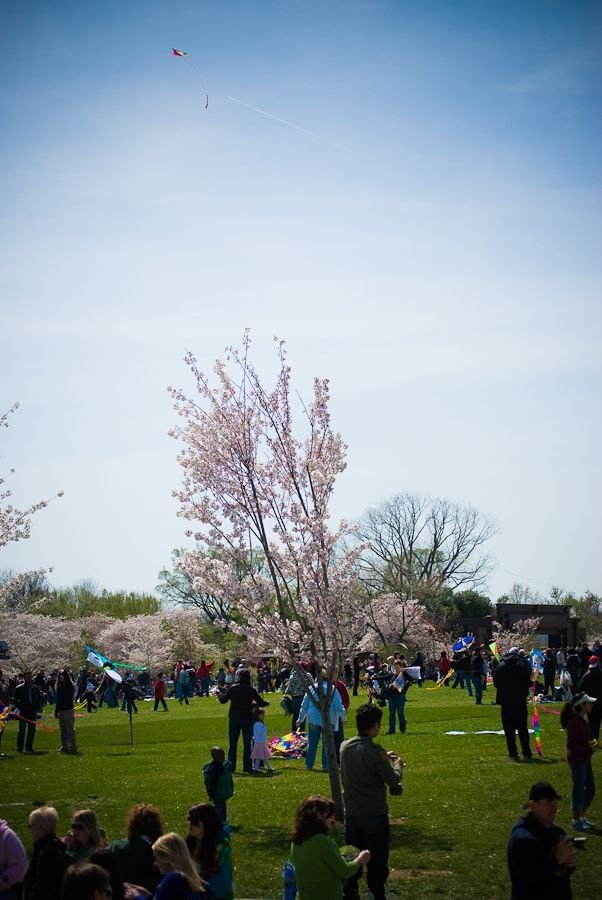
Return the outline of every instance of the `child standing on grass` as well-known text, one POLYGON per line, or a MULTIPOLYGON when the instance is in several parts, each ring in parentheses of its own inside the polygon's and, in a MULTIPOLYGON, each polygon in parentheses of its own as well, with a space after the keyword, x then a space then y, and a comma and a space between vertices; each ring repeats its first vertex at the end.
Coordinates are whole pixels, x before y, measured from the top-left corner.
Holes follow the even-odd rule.
POLYGON ((227 802, 234 794, 234 790, 231 763, 225 759, 225 752, 222 747, 216 746, 211 749, 211 761, 203 767, 203 777, 208 796, 214 805, 223 825, 227 824, 227 802))
POLYGON ((254 711, 253 742, 253 747, 251 756, 254 772, 259 772, 261 762, 264 762, 268 771, 273 772, 274 770, 270 763, 271 755, 267 745, 267 729, 264 723, 264 709, 256 707, 254 711))
POLYGON ((584 816, 595 795, 595 784, 591 762, 592 754, 597 748, 597 741, 590 739, 588 716, 596 699, 580 691, 562 709, 560 719, 561 727, 567 731, 567 761, 571 770, 573 785, 572 799, 573 817, 571 824, 573 829, 581 832, 594 830, 595 824, 584 816))

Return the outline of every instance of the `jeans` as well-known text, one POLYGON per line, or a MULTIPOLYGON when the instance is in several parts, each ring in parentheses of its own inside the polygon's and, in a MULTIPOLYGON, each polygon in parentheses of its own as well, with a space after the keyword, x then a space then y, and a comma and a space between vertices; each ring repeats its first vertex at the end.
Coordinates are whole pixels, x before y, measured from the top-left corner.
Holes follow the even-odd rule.
POLYGON ((532 754, 530 747, 527 720, 527 710, 526 701, 516 705, 501 705, 501 712, 502 725, 506 738, 508 753, 512 759, 518 756, 516 741, 516 732, 517 730, 523 755, 527 758, 531 758, 532 754))
POLYGON ((475 692, 475 700, 476 704, 482 704, 483 684, 483 677, 479 675, 473 676, 473 681, 475 692))
POLYGON ((470 674, 466 674, 468 675, 465 675, 465 684, 467 689, 468 695, 472 697, 473 696, 472 689, 472 677, 470 674))
POLYGON ((73 709, 63 710, 58 712, 58 718, 60 729, 62 750, 66 753, 75 753, 77 749, 76 744, 75 732, 74 713, 73 709))
POLYGON ((214 800, 213 803, 214 806, 222 824, 223 825, 227 824, 227 800, 214 800))
POLYGON ((391 694, 388 699, 389 717, 389 732, 394 733, 396 726, 396 718, 399 722, 399 731, 404 734, 406 730, 406 721, 404 711, 406 699, 406 692, 400 692, 392 688, 391 694))
POLYGON ((242 731, 243 743, 243 770, 246 772, 252 772, 251 751, 251 746, 253 730, 253 724, 252 720, 242 719, 235 717, 229 717, 229 742, 228 759, 232 766, 232 771, 236 771, 237 753, 237 746, 240 735, 242 731))
POLYGON ((303 698, 303 695, 299 696, 291 696, 292 715, 291 732, 297 732, 297 722, 303 698))
MULTIPOLYGON (((308 724, 308 745, 305 765, 307 769, 312 769, 316 758, 318 745, 322 731, 321 726, 308 724)), ((327 769, 327 763, 326 750, 324 740, 322 740, 322 769, 327 769)))
POLYGON ((22 752, 25 743, 25 749, 29 751, 33 750, 33 744, 36 726, 34 722, 27 722, 22 719, 19 719, 19 726, 17 738, 17 748, 18 752, 22 752), (27 738, 25 736, 27 732, 27 738))
POLYGON ((571 771, 573 783, 572 800, 573 811, 576 817, 582 815, 590 805, 594 798, 596 789, 595 784, 591 761, 588 762, 574 763, 569 764, 571 771))
POLYGON ((339 719, 339 725, 338 730, 334 732, 334 736, 335 750, 336 755, 337 763, 340 764, 340 747, 342 743, 345 739, 344 732, 344 726, 343 722, 339 719))
MULTIPOLYGON (((384 888, 389 874, 388 862, 389 850, 389 823, 387 814, 375 816, 351 816, 345 817, 345 842, 359 848, 371 850, 371 858, 367 865, 367 881, 369 889, 374 896, 374 900, 385 900, 384 888)), ((344 883, 344 897, 348 900, 355 900, 359 897, 358 884, 362 868, 360 867, 357 873, 344 883)))

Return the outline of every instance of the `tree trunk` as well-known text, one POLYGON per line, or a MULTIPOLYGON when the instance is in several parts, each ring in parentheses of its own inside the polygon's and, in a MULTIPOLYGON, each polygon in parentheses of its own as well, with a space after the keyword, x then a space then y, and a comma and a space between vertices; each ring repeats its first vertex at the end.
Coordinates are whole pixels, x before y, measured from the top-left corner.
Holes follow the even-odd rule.
POLYGON ((338 821, 343 821, 344 811, 342 790, 339 767, 336 756, 335 742, 334 733, 330 719, 329 710, 327 703, 327 698, 321 698, 320 708, 321 716, 322 740, 326 749, 326 754, 331 793, 332 799, 335 805, 335 813, 338 821))

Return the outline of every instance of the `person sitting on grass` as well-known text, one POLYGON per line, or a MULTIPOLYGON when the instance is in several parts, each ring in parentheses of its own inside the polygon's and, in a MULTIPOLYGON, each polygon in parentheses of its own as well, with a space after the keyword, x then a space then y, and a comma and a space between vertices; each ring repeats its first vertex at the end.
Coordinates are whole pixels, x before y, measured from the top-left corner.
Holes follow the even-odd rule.
POLYGON ((206 884, 212 900, 233 900, 233 881, 232 858, 229 836, 224 830, 217 811, 213 805, 205 803, 193 805, 188 812, 189 833, 186 842, 192 858, 199 868, 199 874, 206 884))
POLYGON ((176 833, 168 833, 158 838, 153 845, 153 853, 156 865, 162 877, 153 895, 139 886, 131 885, 137 889, 134 900, 147 900, 152 897, 152 900, 203 900, 206 896, 202 882, 184 839, 176 833))
POLYGON ((321 796, 311 796, 303 800, 296 812, 291 848, 291 859, 295 867, 297 887, 297 900, 317 900, 317 898, 328 898, 332 900, 343 897, 343 881, 356 874, 361 866, 369 861, 371 856, 370 851, 364 849, 351 861, 344 860, 337 845, 328 834, 335 824, 335 806, 332 800, 321 796))
POLYGON ((31 835, 33 852, 29 866, 25 874, 23 889, 23 900, 34 900, 34 898, 43 897, 47 900, 58 900, 64 874, 69 864, 64 844, 55 836, 58 822, 58 812, 52 807, 43 806, 34 810, 29 814, 28 825, 31 835))
POLYGON ((124 882, 121 876, 120 866, 114 853, 107 847, 98 849, 92 852, 88 858, 87 862, 97 865, 106 871, 109 877, 112 894, 112 900, 126 900, 126 892, 124 882))
POLYGON ((70 832, 62 839, 67 851, 67 855, 73 860, 84 860, 96 849, 107 846, 107 844, 99 828, 95 813, 91 810, 80 810, 73 814, 70 832))
POLYGON ((160 810, 152 804, 136 804, 127 812, 126 821, 127 838, 112 843, 110 847, 118 862, 122 881, 140 885, 152 894, 155 890, 160 879, 159 873, 154 863, 152 845, 164 833, 160 810))
POLYGON ((71 865, 67 870, 64 877, 60 896, 60 900, 111 900, 112 892, 109 874, 105 869, 98 865, 89 863, 71 865))

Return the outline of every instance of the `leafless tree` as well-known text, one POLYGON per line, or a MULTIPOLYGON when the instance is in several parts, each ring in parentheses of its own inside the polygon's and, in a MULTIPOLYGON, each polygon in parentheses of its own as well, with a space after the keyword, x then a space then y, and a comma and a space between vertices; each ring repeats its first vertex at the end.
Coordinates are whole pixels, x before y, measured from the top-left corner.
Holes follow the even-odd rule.
POLYGON ((429 605, 444 588, 456 589, 461 586, 476 588, 483 585, 492 567, 492 557, 483 550, 483 546, 497 531, 497 525, 473 507, 464 507, 443 499, 409 493, 402 493, 369 510, 359 524, 358 538, 370 546, 361 556, 362 579, 372 594, 393 593, 402 601, 412 599, 429 605))

